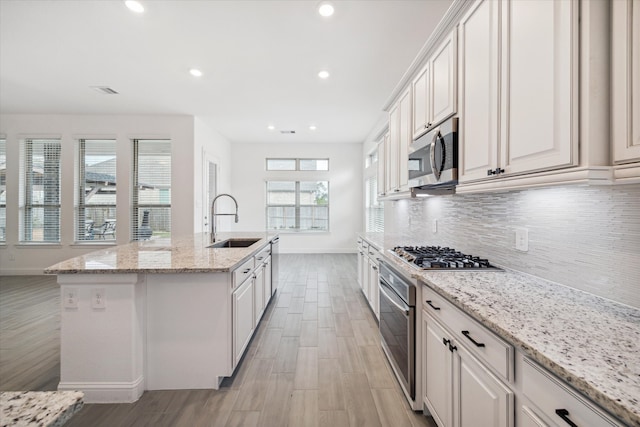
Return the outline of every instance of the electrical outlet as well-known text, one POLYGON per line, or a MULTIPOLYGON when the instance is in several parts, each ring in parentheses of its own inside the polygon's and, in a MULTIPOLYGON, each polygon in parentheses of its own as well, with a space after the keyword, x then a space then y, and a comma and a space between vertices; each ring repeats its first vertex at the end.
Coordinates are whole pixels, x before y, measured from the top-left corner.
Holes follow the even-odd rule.
POLYGON ((64 290, 63 303, 63 307, 66 309, 78 309, 78 293, 76 288, 68 288, 64 290))
POLYGON ((515 249, 524 252, 528 252, 528 228, 515 228, 515 249))
POLYGON ((434 234, 437 233, 437 224, 438 220, 436 219, 434 219, 432 223, 432 231, 434 234))
POLYGON ((93 309, 106 309, 106 300, 105 289, 103 288, 94 288, 92 291, 92 302, 91 304, 93 309))

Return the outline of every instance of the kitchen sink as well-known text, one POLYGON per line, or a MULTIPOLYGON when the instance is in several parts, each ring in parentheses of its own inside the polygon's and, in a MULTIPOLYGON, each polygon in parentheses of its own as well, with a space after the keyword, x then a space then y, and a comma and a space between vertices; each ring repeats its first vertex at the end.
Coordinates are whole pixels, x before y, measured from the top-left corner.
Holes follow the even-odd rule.
POLYGON ((213 243, 207 247, 209 248, 245 248, 250 246, 259 241, 261 239, 249 238, 233 238, 213 243))

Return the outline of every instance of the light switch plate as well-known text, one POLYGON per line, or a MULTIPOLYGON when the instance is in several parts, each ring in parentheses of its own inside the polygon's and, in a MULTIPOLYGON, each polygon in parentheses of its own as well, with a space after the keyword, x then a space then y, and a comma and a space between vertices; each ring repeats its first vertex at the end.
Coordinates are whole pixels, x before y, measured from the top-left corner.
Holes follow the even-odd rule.
POLYGON ((438 220, 436 219, 434 219, 432 223, 432 231, 434 234, 437 233, 437 226, 438 220))
POLYGON ((524 252, 528 252, 528 228, 515 228, 515 249, 524 252))

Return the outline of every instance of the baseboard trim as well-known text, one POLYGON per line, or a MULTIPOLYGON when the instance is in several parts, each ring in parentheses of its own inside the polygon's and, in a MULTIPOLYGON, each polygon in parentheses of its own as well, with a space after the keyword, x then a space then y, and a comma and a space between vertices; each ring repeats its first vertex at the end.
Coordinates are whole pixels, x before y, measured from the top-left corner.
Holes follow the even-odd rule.
POLYGON ((58 386, 58 391, 80 391, 84 393, 84 403, 132 403, 138 400, 142 395, 144 391, 144 379, 141 375, 138 379, 132 382, 60 382, 58 386))

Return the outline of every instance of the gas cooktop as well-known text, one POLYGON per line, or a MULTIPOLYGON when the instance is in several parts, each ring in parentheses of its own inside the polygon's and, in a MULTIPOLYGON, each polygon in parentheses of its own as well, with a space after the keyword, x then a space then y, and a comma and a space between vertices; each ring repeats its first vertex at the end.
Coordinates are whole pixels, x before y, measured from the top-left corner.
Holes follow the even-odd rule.
POLYGON ((494 266, 486 259, 465 254, 448 247, 432 246, 397 246, 392 249, 394 255, 398 256, 406 262, 417 268, 427 270, 455 270, 472 269, 479 270, 483 269, 488 270, 501 270, 494 266))

